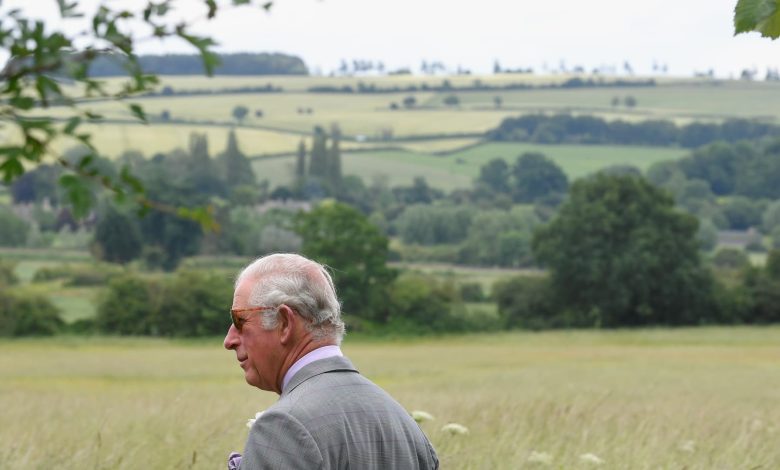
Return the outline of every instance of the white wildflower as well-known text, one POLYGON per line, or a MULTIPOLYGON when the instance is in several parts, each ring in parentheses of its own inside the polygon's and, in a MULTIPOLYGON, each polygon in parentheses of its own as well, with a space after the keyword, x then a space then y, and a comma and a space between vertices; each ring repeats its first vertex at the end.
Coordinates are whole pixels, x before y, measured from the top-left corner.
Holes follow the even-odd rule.
POLYGON ((469 433, 468 428, 460 424, 456 423, 450 423, 445 425, 440 429, 444 432, 446 432, 452 435, 465 435, 469 433))
POLYGON ((260 411, 255 414, 254 418, 249 418, 247 421, 246 426, 251 429, 254 425, 255 421, 261 417, 264 411, 260 411))
POLYGON ((600 465, 604 463, 604 460, 594 454, 590 453, 585 453, 587 454, 583 454, 579 457, 582 462, 591 463, 591 464, 600 465))
POLYGON ((543 452, 532 451, 527 459, 527 463, 533 463, 546 465, 550 465, 552 462, 552 457, 549 453, 543 452))
POLYGON ((687 440, 680 444, 679 449, 680 450, 684 452, 693 453, 695 452, 695 442, 692 440, 687 440))
POLYGON ((411 412, 411 415, 415 421, 419 423, 421 422, 434 420, 434 418, 430 413, 423 411, 419 410, 415 410, 411 412))

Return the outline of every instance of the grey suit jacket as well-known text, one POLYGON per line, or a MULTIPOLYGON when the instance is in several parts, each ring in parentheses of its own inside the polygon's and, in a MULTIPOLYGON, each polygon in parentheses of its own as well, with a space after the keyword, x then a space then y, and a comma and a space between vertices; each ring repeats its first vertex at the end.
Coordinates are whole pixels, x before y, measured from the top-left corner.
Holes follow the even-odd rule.
POLYGON ((379 387, 358 373, 350 361, 343 357, 331 357, 308 364, 294 375, 284 390, 278 402, 265 411, 251 429, 240 466, 240 470, 279 469, 437 469, 439 464, 435 451, 417 424, 401 406, 379 387))

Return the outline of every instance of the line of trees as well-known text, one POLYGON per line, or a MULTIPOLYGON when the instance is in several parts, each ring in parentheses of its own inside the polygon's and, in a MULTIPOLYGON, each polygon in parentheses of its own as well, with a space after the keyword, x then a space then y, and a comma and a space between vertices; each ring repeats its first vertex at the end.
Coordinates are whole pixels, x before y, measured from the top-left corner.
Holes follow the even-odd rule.
POLYGON ((522 83, 490 84, 478 79, 467 85, 455 86, 448 79, 444 79, 440 85, 431 85, 424 83, 419 85, 412 84, 405 86, 379 86, 373 83, 358 82, 356 86, 347 85, 337 86, 321 85, 310 87, 306 91, 313 93, 392 93, 426 91, 446 92, 457 91, 501 91, 547 89, 593 88, 614 87, 624 88, 629 87, 652 87, 657 85, 654 79, 642 80, 606 80, 602 78, 596 79, 584 79, 575 77, 559 83, 534 84, 522 83))
MULTIPOLYGON (((300 57, 279 53, 225 53, 217 55, 219 63, 214 68, 214 74, 219 75, 308 75, 308 70, 304 62, 300 57)), ((203 63, 200 55, 192 54, 169 54, 165 55, 138 55, 138 61, 142 69, 147 73, 163 75, 203 75, 203 63)), ((104 55, 95 59, 90 65, 88 73, 90 77, 124 76, 127 74, 126 64, 121 57, 104 55)))
POLYGON ((504 119, 497 128, 487 133, 487 138, 497 141, 531 142, 551 144, 603 144, 665 146, 677 146, 693 148, 718 141, 735 142, 742 140, 753 140, 780 135, 780 127, 748 119, 729 119, 720 124, 695 122, 684 126, 677 126, 672 121, 650 120, 639 122, 629 122, 621 120, 609 121, 598 117, 588 116, 530 114, 517 117, 504 119))

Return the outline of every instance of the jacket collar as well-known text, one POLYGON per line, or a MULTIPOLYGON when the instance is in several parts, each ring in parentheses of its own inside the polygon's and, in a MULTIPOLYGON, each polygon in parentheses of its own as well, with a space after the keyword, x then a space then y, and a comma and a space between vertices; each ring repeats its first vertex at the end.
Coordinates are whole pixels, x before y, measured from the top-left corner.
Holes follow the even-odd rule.
POLYGON ((327 358, 315 361, 305 366, 292 377, 287 385, 283 390, 281 396, 287 395, 298 386, 307 380, 318 375, 331 372, 353 372, 358 373, 358 371, 347 357, 337 356, 327 358))

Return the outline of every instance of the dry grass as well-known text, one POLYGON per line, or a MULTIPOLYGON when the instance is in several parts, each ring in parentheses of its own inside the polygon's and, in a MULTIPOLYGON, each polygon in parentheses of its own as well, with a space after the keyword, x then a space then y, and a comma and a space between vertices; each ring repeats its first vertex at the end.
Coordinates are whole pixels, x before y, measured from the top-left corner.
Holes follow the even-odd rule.
MULTIPOLYGON (((541 468, 545 465, 527 462, 532 451, 549 453, 553 468, 589 468, 579 455, 591 452, 605 461, 603 468, 655 469, 660 468, 712 469, 773 468, 780 466, 780 362, 780 328, 756 328, 590 332, 519 333, 391 342, 348 338, 343 349, 363 372, 393 394, 406 408, 429 411, 437 420, 421 424, 435 445, 445 468, 541 468), (468 436, 448 436, 439 429, 452 420, 470 428, 468 436)), ((161 340, 60 338, 47 340, 0 341, 0 460, 5 468, 214 468, 223 468, 227 452, 244 446, 246 418, 271 404, 275 397, 246 387, 230 353, 220 350, 220 340, 181 343, 161 340)))

